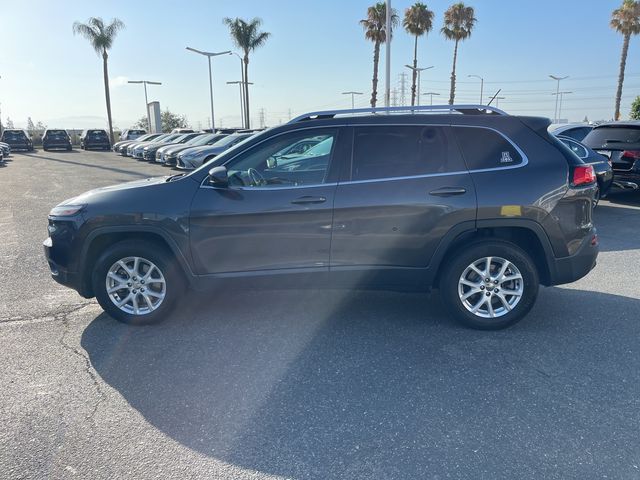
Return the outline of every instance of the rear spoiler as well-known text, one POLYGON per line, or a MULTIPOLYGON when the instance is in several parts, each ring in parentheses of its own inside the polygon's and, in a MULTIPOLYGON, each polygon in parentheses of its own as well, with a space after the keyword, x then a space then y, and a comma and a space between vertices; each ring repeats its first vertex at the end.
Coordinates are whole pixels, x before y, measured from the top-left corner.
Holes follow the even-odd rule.
POLYGON ((551 120, 545 117, 525 116, 518 116, 517 118, 526 126, 532 130, 539 135, 543 136, 543 138, 546 138, 548 132, 548 128, 551 124, 551 120))

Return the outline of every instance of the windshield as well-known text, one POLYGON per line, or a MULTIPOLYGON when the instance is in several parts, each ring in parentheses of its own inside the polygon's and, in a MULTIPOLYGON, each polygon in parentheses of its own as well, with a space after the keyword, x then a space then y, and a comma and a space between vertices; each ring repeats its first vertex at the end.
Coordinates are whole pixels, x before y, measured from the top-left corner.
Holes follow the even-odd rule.
POLYGON ((618 143, 623 144, 631 144, 640 143, 640 125, 636 126, 631 125, 623 126, 620 125, 616 126, 602 126, 594 128, 585 138, 583 141, 584 144, 592 148, 601 148, 608 144, 614 144, 618 143))
POLYGON ((206 145, 212 140, 218 137, 222 138, 223 137, 217 134, 204 134, 190 140, 187 144, 193 146, 199 146, 206 145))

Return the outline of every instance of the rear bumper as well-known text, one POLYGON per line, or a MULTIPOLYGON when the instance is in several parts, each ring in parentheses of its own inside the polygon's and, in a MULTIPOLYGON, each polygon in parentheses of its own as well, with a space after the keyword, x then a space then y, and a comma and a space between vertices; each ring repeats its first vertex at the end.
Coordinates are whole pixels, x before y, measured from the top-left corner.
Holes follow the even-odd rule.
POLYGON ((111 148, 110 143, 106 142, 89 142, 85 141, 84 144, 84 148, 87 149, 97 148, 104 149, 109 149, 111 148))
POLYGON ((614 170, 613 175, 614 176, 613 181, 631 182, 640 185, 640 171, 636 170, 630 170, 626 171, 614 170))
POLYGON ((550 285, 556 285, 570 283, 576 281, 585 276, 595 267, 599 249, 596 230, 594 227, 584 239, 582 243, 574 255, 560 258, 554 258, 550 265, 550 285))

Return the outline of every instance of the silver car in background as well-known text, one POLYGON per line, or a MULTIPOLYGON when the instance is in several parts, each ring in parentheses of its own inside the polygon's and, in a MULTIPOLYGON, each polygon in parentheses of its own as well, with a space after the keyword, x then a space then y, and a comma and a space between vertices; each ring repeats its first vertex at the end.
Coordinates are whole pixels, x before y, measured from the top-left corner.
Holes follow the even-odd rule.
POLYGON ((230 135, 209 146, 194 147, 179 153, 177 159, 177 168, 187 170, 193 170, 235 145, 252 136, 255 133, 239 133, 230 135))

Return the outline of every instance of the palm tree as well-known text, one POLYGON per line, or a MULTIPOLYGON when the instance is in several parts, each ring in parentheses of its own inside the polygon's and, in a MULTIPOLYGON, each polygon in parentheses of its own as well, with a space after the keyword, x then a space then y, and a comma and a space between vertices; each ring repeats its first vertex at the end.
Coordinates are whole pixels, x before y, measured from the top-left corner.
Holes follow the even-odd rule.
POLYGON ((250 128, 249 90, 248 63, 249 65, 249 53, 264 45, 272 33, 266 32, 260 32, 259 29, 262 23, 261 19, 255 18, 248 22, 242 19, 238 18, 233 19, 225 17, 224 22, 228 27, 232 38, 235 45, 243 51, 244 55, 243 59, 244 67, 244 79, 245 83, 244 87, 246 126, 250 128))
POLYGON ((623 35, 623 44, 620 65, 618 84, 615 103, 615 120, 619 120, 620 116, 620 106, 628 51, 630 39, 632 35, 636 35, 640 33, 640 2, 632 0, 623 0, 621 7, 613 11, 609 26, 623 35))
POLYGON ((110 137, 112 144, 114 140, 111 110, 108 71, 108 51, 112 46, 114 40, 118 32, 125 27, 124 23, 115 17, 107 26, 100 17, 90 17, 86 23, 74 22, 73 27, 73 33, 82 35, 88 40, 98 55, 102 55, 103 63, 103 70, 105 94, 110 137))
POLYGON ((405 11, 405 16, 403 21, 403 25, 406 31, 415 37, 414 42, 414 47, 413 68, 411 94, 412 94, 411 105, 414 106, 416 99, 417 62, 418 38, 432 30, 432 24, 434 12, 428 9, 427 5, 417 2, 405 11))
POLYGON ((459 42, 470 37, 473 28, 477 20, 474 15, 475 13, 473 7, 467 7, 464 3, 460 2, 449 7, 444 15, 444 25, 440 32, 449 40, 454 40, 455 42, 451 80, 449 105, 453 105, 455 97, 456 69, 458 46, 459 42))
MULTIPOLYGON (((378 67, 379 63, 380 45, 386 41, 386 4, 383 2, 379 2, 367 9, 367 18, 359 22, 365 30, 365 38, 375 43, 374 44, 373 71, 371 105, 374 109, 377 101, 378 67)), ((398 16, 395 9, 391 9, 392 31, 398 22, 398 16)))

